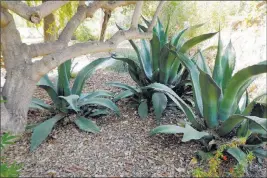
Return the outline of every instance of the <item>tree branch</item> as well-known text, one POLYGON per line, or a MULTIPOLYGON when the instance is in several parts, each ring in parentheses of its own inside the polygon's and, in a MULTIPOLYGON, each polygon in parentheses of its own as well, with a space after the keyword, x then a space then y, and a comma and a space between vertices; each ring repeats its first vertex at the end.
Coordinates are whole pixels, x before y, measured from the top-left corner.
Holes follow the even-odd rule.
MULTIPOLYGON (((113 36, 113 37, 108 40, 104 42, 100 42, 98 41, 81 43, 70 46, 62 49, 56 52, 46 56, 42 58, 42 60, 37 61, 33 63, 31 67, 26 71, 29 71, 28 77, 32 77, 32 80, 38 81, 41 77, 70 58, 72 58, 90 53, 90 54, 94 53, 110 51, 115 50, 119 43, 120 43, 125 40, 136 39, 142 39, 146 38, 151 39, 152 37, 152 30, 151 30, 146 32, 139 32, 138 28, 132 29, 130 28, 129 30, 125 31, 124 30, 120 30, 116 33, 113 36)), ((155 13, 153 18, 155 19, 160 11, 161 7, 162 7, 162 3, 160 3, 155 13)), ((138 9, 134 14, 140 17, 141 13, 138 9)), ((137 9, 141 8, 140 3, 137 9)), ((153 25, 150 25, 152 29, 153 29, 153 25)), ((135 21, 134 24, 136 23, 135 21)))
POLYGON ((39 23, 41 20, 43 18, 50 14, 54 11, 58 9, 62 6, 68 3, 70 1, 48 1, 38 6, 34 7, 30 7, 26 4, 22 2, 16 1, 1 1, 1 6, 14 12, 25 19, 33 23, 39 23))
POLYGON ((136 5, 132 18, 131 28, 137 28, 138 26, 138 22, 140 18, 142 11, 143 1, 138 1, 136 4, 136 5))
POLYGON ((91 54, 100 52, 104 52, 111 51, 115 50, 118 44, 125 40, 134 39, 145 39, 143 38, 151 39, 152 37, 152 32, 139 32, 138 30, 134 30, 122 31, 120 30, 110 39, 105 42, 100 42, 96 41, 92 42, 79 43, 63 49, 56 52, 52 54, 45 56, 42 60, 34 62, 31 68, 31 72, 35 75, 29 74, 29 76, 33 77, 32 80, 38 80, 44 75, 51 70, 67 60, 71 58, 72 58, 90 53, 91 54))
POLYGON ((61 33, 59 37, 59 40, 65 42, 66 42, 70 41, 73 34, 78 27, 84 20, 86 18, 87 6, 85 5, 80 5, 78 8, 76 13, 67 24, 61 33))
POLYGON ((152 21, 147 30, 149 31, 153 31, 152 30, 155 25, 157 21, 157 15, 155 14, 159 14, 159 13, 161 10, 165 2, 166 1, 160 1, 160 2, 153 17, 152 21))
POLYGON ((116 7, 130 5, 130 4, 134 4, 137 2, 135 1, 108 1, 104 3, 103 2, 102 8, 107 10, 111 10, 111 11, 115 9, 116 7))

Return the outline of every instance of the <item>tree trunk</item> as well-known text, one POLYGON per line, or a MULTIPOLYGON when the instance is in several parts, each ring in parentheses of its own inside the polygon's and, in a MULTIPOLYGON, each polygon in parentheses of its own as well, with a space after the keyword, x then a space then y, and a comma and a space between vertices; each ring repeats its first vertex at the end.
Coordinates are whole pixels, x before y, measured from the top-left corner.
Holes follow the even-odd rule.
POLYGON ((27 121, 27 114, 31 98, 35 88, 36 82, 31 80, 31 69, 30 71, 31 61, 27 50, 27 45, 22 43, 19 32, 16 28, 13 17, 10 13, 4 9, 1 9, 4 14, 6 15, 9 20, 8 25, 1 29, 1 48, 5 62, 6 74, 6 80, 3 88, 0 94, 6 102, 1 104, 1 131, 7 131, 16 134, 22 133, 25 129, 27 121))
POLYGON ((100 41, 104 41, 105 34, 107 27, 108 22, 111 16, 111 12, 113 11, 109 10, 105 10, 104 13, 104 19, 102 25, 100 37, 100 41))
POLYGON ((26 78, 21 72, 15 71, 11 71, 13 72, 8 72, 7 75, 6 81, 4 86, 2 94, 4 99, 6 100, 5 107, 2 103, 1 110, 1 115, 2 117, 2 112, 4 117, 3 118, 1 117, 1 127, 2 131, 11 131, 15 134, 18 134, 24 132, 26 124, 27 124, 27 115, 29 107, 29 105, 31 101, 33 93, 36 87, 36 81, 33 81, 26 78))

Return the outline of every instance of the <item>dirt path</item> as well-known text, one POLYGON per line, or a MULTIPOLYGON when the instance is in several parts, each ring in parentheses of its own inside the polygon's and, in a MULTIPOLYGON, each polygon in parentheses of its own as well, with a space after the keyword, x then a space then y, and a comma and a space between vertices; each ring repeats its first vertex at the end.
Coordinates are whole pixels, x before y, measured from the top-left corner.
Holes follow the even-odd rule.
MULTIPOLYGON (((136 110, 130 107, 126 99, 118 103, 121 111, 121 117, 111 115, 101 118, 95 120, 101 128, 101 134, 93 134, 80 131, 74 124, 62 125, 58 125, 53 131, 50 138, 44 143, 33 153, 29 152, 29 142, 31 134, 27 132, 23 138, 14 145, 10 146, 6 153, 7 158, 24 164, 21 174, 22 177, 37 176, 68 176, 92 176, 96 177, 117 176, 121 176, 146 177, 151 176, 156 177, 191 176, 192 165, 189 164, 194 155, 194 152, 202 147, 197 142, 181 143, 181 136, 170 135, 150 137, 148 135, 149 130, 157 126, 151 114, 147 120, 142 120, 138 118, 136 110)), ((119 81, 130 84, 134 84, 127 74, 120 74, 113 72, 99 71, 86 83, 85 92, 90 90, 101 89, 111 90, 115 92, 120 90, 106 86, 105 83, 109 81, 119 81)), ((185 116, 178 111, 168 110, 163 117, 163 123, 176 123, 185 116)), ((48 113, 45 112, 29 111, 29 123, 35 123, 46 119, 48 113)), ((257 166, 252 167, 254 171, 253 175, 263 176, 266 171, 266 164, 264 169, 257 166)), ((35 96, 45 98, 46 102, 51 102, 44 91, 37 90, 35 96)))

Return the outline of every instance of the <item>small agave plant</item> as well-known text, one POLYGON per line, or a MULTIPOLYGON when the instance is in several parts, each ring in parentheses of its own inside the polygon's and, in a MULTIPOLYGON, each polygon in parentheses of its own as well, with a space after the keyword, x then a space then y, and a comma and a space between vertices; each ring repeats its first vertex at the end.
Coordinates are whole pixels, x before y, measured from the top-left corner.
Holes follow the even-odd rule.
MULTIPOLYGON (((133 40, 129 40, 137 55, 138 60, 125 57, 112 56, 113 58, 124 62, 128 64, 128 71, 131 77, 139 87, 126 86, 128 85, 117 83, 108 83, 111 85, 122 88, 124 90, 115 97, 118 100, 128 97, 132 97, 137 104, 139 116, 142 118, 146 118, 148 114, 149 106, 152 105, 156 116, 156 120, 159 122, 163 112, 167 106, 167 96, 161 92, 154 92, 150 89, 145 87, 153 83, 160 83, 172 89, 180 96, 187 100, 186 94, 190 95, 191 92, 192 94, 189 77, 189 73, 178 58, 177 52, 185 53, 194 46, 214 36, 217 33, 210 33, 201 35, 190 39, 186 41, 184 37, 185 31, 197 29, 205 24, 201 24, 187 28, 180 31, 169 40, 168 34, 169 20, 165 30, 159 19, 158 18, 157 24, 153 30, 153 37, 150 41, 146 40, 141 40, 141 48, 139 48, 133 40)), ((147 31, 147 27, 139 25, 139 29, 143 31, 147 31)), ((148 27, 151 22, 143 18, 144 22, 148 27)), ((123 28, 119 27, 117 28, 121 29, 123 28)))
MULTIPOLYGON (((240 156, 245 155, 251 150, 257 157, 267 157, 266 150, 263 150, 262 146, 267 140, 267 123, 266 112, 260 112, 266 108, 266 94, 260 96, 249 103, 246 91, 248 87, 255 79, 260 74, 267 73, 267 62, 265 61, 245 68, 233 74, 236 56, 230 41, 223 54, 221 38, 219 33, 219 38, 217 54, 214 68, 212 73, 203 56, 200 51, 198 57, 193 60, 191 60, 182 53, 178 53, 178 57, 187 68, 189 70, 192 81, 194 97, 198 113, 200 118, 196 117, 190 108, 186 105, 181 103, 181 107, 187 116, 189 123, 185 124, 185 126, 167 125, 162 125, 150 131, 150 135, 154 135, 160 133, 166 133, 171 134, 182 133, 184 142, 191 140, 205 139, 209 141, 218 139, 221 137, 229 137, 233 133, 238 137, 246 137, 246 143, 240 147, 232 149, 227 151, 239 161, 240 156), (241 102, 241 98, 246 98, 245 102, 241 102)), ((173 91, 168 91, 169 97, 177 98, 177 95, 173 91)))
POLYGON ((111 97, 114 95, 110 92, 106 91, 95 91, 87 93, 81 93, 86 80, 91 76, 97 67, 110 58, 101 58, 92 62, 83 68, 77 75, 71 88, 69 83, 71 70, 71 60, 68 61, 62 64, 58 67, 58 78, 56 87, 46 75, 40 79, 37 85, 41 88, 45 90, 48 94, 53 102, 53 104, 49 105, 40 100, 36 98, 33 98, 31 103, 30 108, 35 109, 45 109, 50 111, 56 115, 35 127, 34 126, 31 141, 31 151, 37 148, 48 136, 51 133, 52 129, 56 123, 64 118, 69 115, 74 114, 77 116, 74 122, 81 130, 89 132, 96 133, 100 132, 100 130, 95 123, 87 117, 91 117, 109 114, 108 109, 110 109, 119 115, 119 110, 117 106, 109 99, 106 97, 111 97))

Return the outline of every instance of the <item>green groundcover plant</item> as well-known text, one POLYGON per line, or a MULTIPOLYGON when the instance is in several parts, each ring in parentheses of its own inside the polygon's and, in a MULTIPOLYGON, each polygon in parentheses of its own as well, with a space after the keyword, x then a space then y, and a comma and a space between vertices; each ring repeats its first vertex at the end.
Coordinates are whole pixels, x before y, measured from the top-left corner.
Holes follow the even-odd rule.
MULTIPOLYGON (((110 85, 121 88, 124 90, 115 97, 115 101, 128 97, 132 97, 137 104, 139 116, 142 118, 147 118, 149 108, 152 104, 157 121, 159 121, 163 112, 167 106, 168 98, 163 92, 155 92, 151 89, 145 87, 153 83, 160 83, 173 90, 185 100, 189 99, 191 97, 185 97, 187 93, 189 96, 191 92, 191 86, 189 78, 189 73, 185 67, 182 64, 178 57, 177 52, 185 53, 194 46, 214 36, 217 33, 210 33, 201 35, 190 39, 186 41, 183 36, 186 31, 197 29, 205 24, 201 24, 187 28, 180 31, 170 39, 168 36, 168 25, 165 29, 158 18, 157 24, 153 29, 153 37, 150 41, 146 40, 140 40, 141 44, 140 49, 133 40, 129 40, 137 55, 137 60, 134 58, 121 57, 113 55, 113 58, 124 62, 128 64, 128 71, 131 77, 136 83, 137 87, 130 86, 117 82, 109 83, 110 85)), ((147 31, 147 27, 139 25, 139 29, 143 31, 147 31)), ((143 18, 144 22, 148 27, 151 22, 143 18)), ((119 27, 117 28, 121 29, 123 28, 119 27)))
MULTIPOLYGON (((14 162, 11 164, 7 162, 3 156, 3 152, 7 145, 13 144, 13 140, 17 137, 15 136, 13 136, 7 133, 6 133, 1 136, 0 150, 1 154, 0 163, 0 176, 3 177, 19 177, 20 169, 22 168, 22 164, 18 164, 15 162, 14 162)), ((2 103, 2 100, 1 101, 2 103)))
POLYGON ((77 75, 74 81, 72 88, 70 86, 70 82, 71 60, 68 61, 62 64, 58 67, 58 78, 56 87, 46 75, 42 78, 37 85, 41 88, 45 90, 48 94, 53 102, 53 104, 49 105, 40 100, 34 97, 31 104, 29 108, 46 109, 50 111, 55 114, 53 117, 45 121, 33 128, 33 133, 31 139, 31 150, 36 149, 48 136, 51 133, 52 129, 57 122, 70 115, 75 114, 76 118, 74 122, 81 130, 89 132, 96 133, 100 132, 100 130, 96 124, 88 118, 96 116, 105 115, 109 113, 108 109, 113 111, 119 115, 119 110, 117 106, 109 99, 106 97, 111 97, 114 95, 110 92, 101 90, 85 93, 81 93, 83 88, 86 80, 91 76, 97 67, 110 58, 101 58, 92 62, 83 68, 77 75))
MULTIPOLYGON (((199 52, 200 57, 197 59, 201 61, 191 60, 185 55, 181 53, 177 53, 179 58, 189 71, 191 76, 194 96, 197 110, 200 118, 196 117, 191 109, 186 105, 182 106, 184 111, 187 116, 189 122, 185 126, 167 125, 163 125, 151 130, 150 134, 153 135, 160 133, 167 133, 169 134, 182 133, 183 137, 182 141, 196 140, 201 139, 206 141, 208 146, 210 142, 222 137, 227 138, 231 138, 234 136, 246 138, 246 144, 233 150, 227 150, 229 154, 233 155, 236 158, 245 156, 248 151, 252 151, 253 154, 258 157, 266 157, 266 150, 263 150, 262 145, 266 144, 267 136, 267 124, 266 111, 262 112, 266 106, 266 93, 258 97, 251 102, 248 101, 246 90, 259 74, 266 73, 267 71, 267 62, 265 61, 245 68, 237 72, 233 75, 235 64, 235 53, 230 41, 223 54, 221 38, 219 33, 219 37, 215 65, 212 74, 201 52, 199 52), (246 102, 241 102, 242 95, 246 102)), ((168 91, 170 96, 177 99, 177 95, 173 91, 168 91)))

